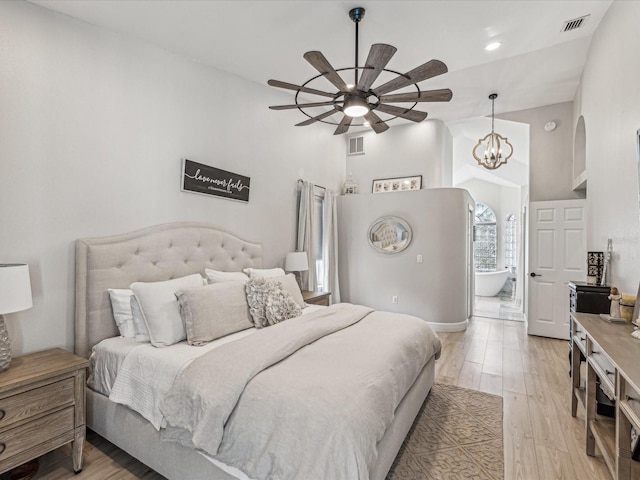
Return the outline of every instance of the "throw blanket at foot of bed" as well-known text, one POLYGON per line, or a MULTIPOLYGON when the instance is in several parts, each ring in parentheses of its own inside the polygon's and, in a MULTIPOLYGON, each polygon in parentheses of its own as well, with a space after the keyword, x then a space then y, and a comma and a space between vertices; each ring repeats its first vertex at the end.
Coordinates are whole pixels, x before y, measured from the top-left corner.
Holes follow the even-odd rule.
POLYGON ((424 321, 412 316, 373 311, 364 307, 347 304, 337 304, 321 311, 295 318, 261 330, 247 337, 222 346, 194 360, 176 381, 162 403, 161 409, 167 423, 165 437, 203 450, 216 458, 245 472, 249 477, 257 479, 366 479, 377 455, 376 446, 393 419, 394 411, 427 362, 440 351, 440 341, 424 321))

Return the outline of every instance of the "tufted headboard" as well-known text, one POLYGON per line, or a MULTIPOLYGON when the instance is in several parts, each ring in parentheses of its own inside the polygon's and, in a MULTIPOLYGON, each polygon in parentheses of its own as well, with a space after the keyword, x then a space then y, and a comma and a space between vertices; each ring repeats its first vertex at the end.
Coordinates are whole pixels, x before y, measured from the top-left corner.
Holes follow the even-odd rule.
POLYGON ((166 280, 196 273, 204 274, 204 268, 210 268, 223 271, 237 271, 249 267, 262 268, 262 244, 248 242, 208 224, 189 222, 178 222, 150 227, 127 234, 100 238, 78 239, 76 245, 75 353, 86 358, 90 355, 92 346, 104 339, 119 335, 113 317, 107 288, 128 288, 133 281, 152 282, 166 280))

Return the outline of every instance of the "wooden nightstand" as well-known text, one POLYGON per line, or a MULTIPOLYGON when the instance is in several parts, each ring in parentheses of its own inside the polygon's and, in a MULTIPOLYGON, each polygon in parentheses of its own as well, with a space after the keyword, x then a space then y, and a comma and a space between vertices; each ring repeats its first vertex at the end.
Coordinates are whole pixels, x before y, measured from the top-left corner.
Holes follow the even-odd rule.
POLYGON ((329 306, 330 296, 331 292, 309 291, 303 291, 302 293, 303 299, 306 303, 310 304, 317 305, 329 306))
POLYGON ((82 454, 86 432, 85 419, 85 376, 89 361, 61 349, 54 349, 14 358, 9 369, 0 374, 0 473, 4 472, 68 443, 73 442, 72 449, 73 467, 77 474, 82 468, 82 454))

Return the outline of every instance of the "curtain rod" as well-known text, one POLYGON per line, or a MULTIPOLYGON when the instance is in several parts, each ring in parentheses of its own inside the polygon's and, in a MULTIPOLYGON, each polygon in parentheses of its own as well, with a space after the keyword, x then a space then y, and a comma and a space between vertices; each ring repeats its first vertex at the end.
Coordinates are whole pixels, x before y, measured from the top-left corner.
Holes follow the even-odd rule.
MULTIPOLYGON (((326 187, 321 186, 319 185, 315 185, 314 183, 314 186, 319 188, 322 189, 326 190, 326 187)), ((304 180, 302 179, 298 179, 297 182, 299 184, 304 182, 304 180)))

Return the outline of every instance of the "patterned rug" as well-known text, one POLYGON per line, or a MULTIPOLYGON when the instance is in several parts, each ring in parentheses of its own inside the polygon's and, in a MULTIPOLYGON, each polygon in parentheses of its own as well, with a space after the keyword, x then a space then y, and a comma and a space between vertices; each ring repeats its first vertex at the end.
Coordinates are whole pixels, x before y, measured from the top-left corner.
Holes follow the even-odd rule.
POLYGON ((504 478, 503 419, 503 399, 498 396, 444 384, 436 383, 429 394, 403 444, 388 475, 386 480, 499 480, 504 478))

